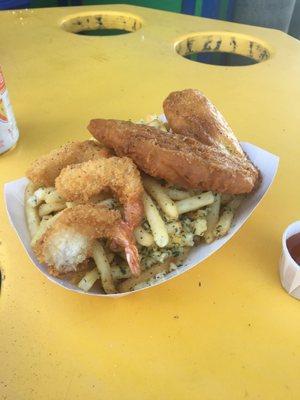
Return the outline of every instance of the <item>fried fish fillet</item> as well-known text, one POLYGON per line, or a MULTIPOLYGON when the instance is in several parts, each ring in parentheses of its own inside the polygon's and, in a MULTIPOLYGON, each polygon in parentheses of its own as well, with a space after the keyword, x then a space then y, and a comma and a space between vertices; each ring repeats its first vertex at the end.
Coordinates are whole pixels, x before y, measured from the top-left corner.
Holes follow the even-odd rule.
POLYGON ((118 156, 129 156, 138 166, 142 170, 154 177, 162 178, 171 183, 186 188, 211 190, 222 193, 238 194, 251 192, 258 179, 258 172, 254 166, 243 158, 235 156, 223 151, 218 147, 205 144, 193 138, 179 134, 163 132, 156 128, 124 121, 114 120, 95 119, 90 122, 88 129, 94 137, 106 146, 114 149, 118 156))
POLYGON ((223 151, 241 158, 247 163, 245 155, 236 137, 223 116, 206 96, 202 94, 199 90, 193 89, 184 89, 186 90, 171 92, 164 101, 163 106, 164 112, 170 127, 174 133, 194 138, 204 144, 218 148, 223 151))
POLYGON ((85 140, 87 141, 70 142, 62 146, 39 158, 31 164, 30 168, 27 170, 26 175, 37 187, 42 186, 54 186, 55 179, 66 166, 100 158, 108 158, 112 153, 107 149, 102 147, 96 142, 92 140, 85 140))

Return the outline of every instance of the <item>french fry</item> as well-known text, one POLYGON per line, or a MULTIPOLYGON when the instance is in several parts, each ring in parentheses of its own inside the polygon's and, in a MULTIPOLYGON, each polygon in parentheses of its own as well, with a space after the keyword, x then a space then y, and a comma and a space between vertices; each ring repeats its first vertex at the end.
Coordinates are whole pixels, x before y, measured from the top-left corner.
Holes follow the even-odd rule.
POLYGON ((122 279, 129 278, 133 275, 132 274, 128 265, 129 264, 123 263, 119 264, 121 265, 112 265, 111 268, 111 274, 114 281, 115 281, 122 279))
POLYGON ((145 121, 147 124, 153 122, 154 120, 158 120, 158 116, 155 114, 147 114, 145 118, 145 121))
POLYGON ((33 238, 38 230, 39 229, 40 219, 38 212, 36 208, 32 206, 28 200, 33 196, 34 192, 34 187, 33 183, 29 183, 26 188, 25 191, 25 212, 27 223, 31 238, 33 238))
POLYGON ((48 227, 48 224, 49 220, 44 220, 42 219, 38 229, 33 237, 31 241, 31 246, 34 247, 36 243, 42 236, 44 234, 48 227))
POLYGON ((198 236, 202 236, 207 229, 207 222, 206 218, 197 218, 193 223, 194 230, 194 234, 198 236))
POLYGON ((222 214, 215 228, 213 233, 216 238, 219 238, 227 234, 231 226, 234 215, 233 211, 229 209, 225 209, 222 214))
POLYGON ((106 248, 105 247, 105 252, 107 259, 110 265, 113 261, 115 256, 115 253, 112 252, 106 248))
POLYGON ((219 214, 220 208, 221 198, 219 194, 215 194, 215 201, 208 207, 206 220, 207 218, 207 229, 205 233, 204 234, 204 238, 206 243, 210 243, 213 242, 214 238, 214 230, 218 222, 219 218, 219 214))
POLYGON ((143 179, 143 183, 146 190, 150 195, 157 203, 163 212, 169 217, 173 219, 177 219, 178 217, 178 212, 175 204, 171 198, 167 195, 163 187, 154 179, 150 177, 146 176, 143 179))
POLYGON ((179 236, 181 234, 182 230, 182 225, 180 221, 172 221, 166 225, 168 233, 171 235, 175 235, 179 236))
POLYGON ((132 277, 127 279, 119 284, 118 287, 119 292, 127 292, 133 290, 134 286, 135 286, 140 283, 145 282, 152 278, 159 273, 168 271, 170 267, 171 260, 169 260, 162 264, 157 264, 147 269, 140 274, 140 276, 136 277, 132 277))
POLYGON ((53 190, 45 195, 45 202, 49 204, 65 202, 65 200, 60 196, 56 190, 53 190))
POLYGON ((44 203, 40 205, 39 210, 38 212, 40 217, 42 217, 57 211, 61 211, 62 209, 66 208, 66 204, 64 203, 54 203, 46 204, 48 203, 44 203))
POLYGON ((86 273, 86 275, 82 278, 78 284, 78 287, 84 291, 87 292, 91 289, 94 284, 100 277, 100 275, 97 268, 94 268, 94 269, 86 273))
POLYGON ((139 226, 134 230, 134 234, 137 242, 143 246, 148 247, 150 247, 152 244, 153 246, 154 240, 153 235, 152 235, 143 228, 144 227, 139 226))
POLYGON ((164 247, 168 244, 169 240, 169 236, 166 227, 162 218, 157 208, 148 194, 144 192, 143 199, 145 213, 153 235, 155 243, 160 247, 164 247))
POLYGON ((197 210, 192 212, 193 218, 195 220, 199 218, 203 218, 206 219, 207 212, 206 209, 199 209, 197 210))
POLYGON ((110 265, 107 259, 104 249, 100 243, 99 241, 96 241, 93 247, 93 257, 100 275, 103 288, 106 294, 107 293, 116 293, 116 288, 115 288, 111 273, 110 265))
POLYGON ((33 192, 33 193, 28 200, 28 204, 32 206, 33 207, 35 207, 39 205, 44 201, 45 201, 46 196, 56 189, 53 187, 49 187, 47 188, 39 188, 33 192))
POLYGON ((191 195, 188 191, 185 191, 177 189, 171 188, 166 188, 164 189, 167 194, 172 200, 177 200, 175 201, 186 199, 192 196, 191 195))
POLYGON ((209 205, 213 203, 215 199, 213 193, 209 191, 210 192, 205 192, 199 195, 191 197, 178 201, 175 203, 179 214, 181 214, 196 210, 205 206, 209 205))
POLYGON ((37 231, 32 239, 31 244, 32 248, 36 243, 42 236, 51 225, 53 224, 60 214, 60 212, 53 216, 49 216, 49 215, 42 218, 41 222, 37 231))
POLYGON ((164 272, 168 272, 174 269, 174 263, 177 265, 182 262, 187 256, 191 249, 186 247, 183 253, 178 257, 171 257, 163 263, 154 265, 151 267, 144 270, 138 277, 132 276, 120 283, 117 287, 119 292, 127 292, 133 290, 136 285, 140 283, 146 282, 158 274, 164 272))
POLYGON ((228 203, 226 208, 227 208, 233 211, 234 213, 237 210, 244 198, 244 196, 242 195, 235 195, 232 200, 228 203))
POLYGON ((142 120, 141 119, 141 123, 143 123, 149 126, 151 126, 159 129, 163 131, 167 132, 166 124, 162 121, 161 121, 157 115, 147 115, 144 121, 142 120))
MULTIPOLYGON (((147 175, 142 178, 145 191, 143 198, 144 207, 147 222, 135 228, 134 233, 138 247, 141 252, 141 264, 142 273, 138 276, 133 276, 126 260, 125 252, 117 248, 114 254, 109 247, 110 241, 104 248, 99 240, 93 242, 92 256, 95 263, 90 259, 86 259, 84 268, 75 272, 74 284, 85 291, 89 291, 97 280, 101 280, 104 293, 109 294, 136 290, 145 285, 155 284, 164 274, 177 269, 178 262, 182 262, 192 245, 199 244, 203 236, 206 243, 211 243, 214 239, 224 236, 230 229, 236 211, 244 197, 225 194, 215 194, 210 191, 202 192, 197 189, 186 190, 177 188, 170 183, 162 184, 157 180, 147 175)), ((31 237, 31 246, 36 246, 38 241, 44 240, 48 236, 43 236, 66 207, 73 207, 78 203, 72 202, 66 202, 58 193, 54 187, 45 187, 37 188, 31 182, 27 187, 25 193, 25 209, 27 222, 31 237)), ((101 204, 106 206, 110 209, 121 208, 119 202, 112 198, 108 191, 94 196, 90 201, 94 204, 101 204)), ((169 131, 168 125, 155 115, 150 115, 138 123, 154 127, 163 131, 169 131)), ((63 279, 68 279, 64 273, 63 279)))
POLYGON ((222 194, 221 197, 221 204, 224 205, 228 204, 231 200, 232 200, 233 196, 228 194, 222 194))

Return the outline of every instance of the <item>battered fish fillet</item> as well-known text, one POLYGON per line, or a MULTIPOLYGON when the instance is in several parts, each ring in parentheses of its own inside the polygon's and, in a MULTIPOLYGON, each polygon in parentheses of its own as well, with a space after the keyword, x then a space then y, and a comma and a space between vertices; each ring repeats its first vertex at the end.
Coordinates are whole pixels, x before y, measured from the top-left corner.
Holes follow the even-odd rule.
POLYGON ((60 173, 62 169, 68 165, 75 164, 90 160, 111 156, 111 152, 107 149, 101 146, 96 142, 92 140, 88 140, 81 142, 71 142, 64 145, 59 148, 52 151, 46 155, 42 156, 32 163, 29 169, 27 170, 26 175, 37 187, 44 186, 48 187, 53 185, 54 187, 55 179, 60 173))
POLYGON ((88 128, 92 135, 103 144, 114 149, 118 156, 128 156, 144 171, 154 177, 162 178, 171 183, 186 188, 211 190, 222 193, 235 194, 247 193, 252 191, 258 179, 258 171, 250 162, 246 162, 243 158, 234 156, 223 151, 218 147, 204 144, 193 138, 177 134, 163 132, 156 128, 124 121, 97 119, 91 121, 88 128))
POLYGON ((206 145, 213 146, 223 151, 241 158, 245 162, 249 162, 246 157, 236 137, 221 113, 217 109, 207 97, 202 94, 199 90, 191 89, 184 89, 186 90, 172 92, 165 100, 163 104, 163 109, 169 125, 173 132, 179 134, 193 138, 206 145))

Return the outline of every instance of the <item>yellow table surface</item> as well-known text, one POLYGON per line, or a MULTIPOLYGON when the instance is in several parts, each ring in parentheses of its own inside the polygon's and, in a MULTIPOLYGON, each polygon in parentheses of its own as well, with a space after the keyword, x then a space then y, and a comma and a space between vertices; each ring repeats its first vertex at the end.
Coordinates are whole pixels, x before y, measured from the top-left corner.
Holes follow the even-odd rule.
POLYGON ((0 398, 12 400, 43 399, 228 399, 300 399, 300 303, 285 293, 280 284, 277 267, 280 253, 281 235, 285 227, 300 216, 299 190, 300 174, 299 148, 300 128, 300 46, 298 41, 278 31, 122 5, 92 7, 51 9, 0 13, 0 58, 21 135, 17 148, 0 157, 1 206, 0 211, 0 262, 4 278, 0 299, 1 316, 0 337, 0 398), (251 142, 280 156, 281 161, 278 175, 270 191, 248 222, 224 248, 187 273, 161 286, 120 299, 95 298, 69 292, 48 281, 29 261, 7 218, 2 197, 4 182, 20 178, 31 160, 69 140, 89 138, 86 124, 93 117, 136 119, 150 113, 160 113, 162 101, 170 91, 190 87, 201 89, 223 112, 240 140, 251 142), (186 60, 174 51, 174 42, 181 36, 189 33, 213 30, 235 32, 254 36, 269 44, 274 53, 270 60, 249 67, 224 67, 207 65, 186 60), (71 14, 91 10, 111 10, 134 13, 142 18, 143 27, 135 33, 113 37, 87 37, 65 32, 60 27, 62 19, 71 14))

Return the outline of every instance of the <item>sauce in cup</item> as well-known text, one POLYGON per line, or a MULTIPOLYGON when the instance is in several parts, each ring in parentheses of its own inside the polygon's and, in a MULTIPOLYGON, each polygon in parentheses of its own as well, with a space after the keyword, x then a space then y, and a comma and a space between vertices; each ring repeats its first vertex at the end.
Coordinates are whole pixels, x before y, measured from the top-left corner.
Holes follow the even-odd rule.
POLYGON ((282 236, 282 251, 280 259, 279 264, 280 279, 283 287, 289 295, 299 300, 300 300, 300 219, 290 224, 285 230, 282 236))
POLYGON ((288 238, 286 242, 288 250, 291 256, 298 265, 300 266, 300 232, 297 233, 288 238))

